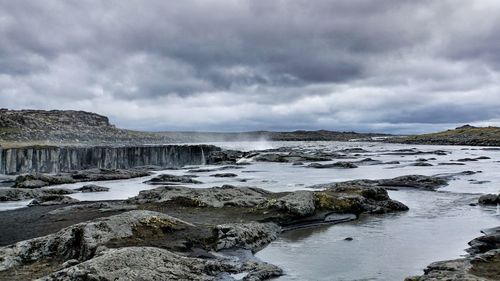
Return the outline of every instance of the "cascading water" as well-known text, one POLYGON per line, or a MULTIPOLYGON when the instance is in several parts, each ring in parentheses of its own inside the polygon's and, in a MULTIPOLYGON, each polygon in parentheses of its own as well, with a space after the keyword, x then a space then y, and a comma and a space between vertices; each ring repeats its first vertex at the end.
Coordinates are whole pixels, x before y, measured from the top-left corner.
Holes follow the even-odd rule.
POLYGON ((206 163, 206 159, 205 154, 202 146, 201 148, 200 146, 201 150, 201 165, 205 165, 206 163))

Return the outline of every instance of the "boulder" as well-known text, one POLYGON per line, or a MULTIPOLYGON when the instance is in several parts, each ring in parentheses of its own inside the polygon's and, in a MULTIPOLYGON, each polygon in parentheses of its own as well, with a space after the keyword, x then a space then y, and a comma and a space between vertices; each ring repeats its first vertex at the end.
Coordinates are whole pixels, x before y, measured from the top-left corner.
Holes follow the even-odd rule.
POLYGON ((200 184, 203 182, 201 182, 192 178, 196 177, 197 176, 190 175, 184 176, 180 176, 168 174, 161 174, 149 180, 144 182, 144 183, 156 185, 161 185, 174 183, 181 183, 196 184, 200 184))
POLYGON ((88 185, 85 185, 75 190, 82 192, 82 193, 97 192, 106 192, 110 190, 110 188, 105 187, 92 184, 88 185))
POLYGON ((344 168, 348 169, 353 168, 357 168, 358 166, 353 163, 349 162, 344 162, 341 161, 337 162, 328 164, 312 163, 307 166, 307 167, 312 168, 344 168))
POLYGON ((17 266, 30 263, 40 259, 49 257, 55 259, 65 260, 76 259, 83 261, 90 259, 95 255, 97 248, 114 239, 121 239, 134 237, 134 231, 139 227, 145 228, 160 232, 167 231, 172 231, 176 229, 190 224, 161 213, 149 211, 139 211, 137 210, 98 219, 69 226, 53 234, 19 242, 9 246, 0 247, 0 271, 8 269, 17 266))
POLYGON ((28 206, 42 206, 59 205, 70 204, 79 202, 79 200, 73 198, 68 196, 54 194, 56 195, 49 195, 45 194, 43 195, 37 196, 34 200, 29 203, 28 206))
POLYGON ((479 204, 486 205, 495 205, 500 204, 500 194, 497 195, 493 194, 488 194, 480 196, 479 201, 478 199, 479 204))

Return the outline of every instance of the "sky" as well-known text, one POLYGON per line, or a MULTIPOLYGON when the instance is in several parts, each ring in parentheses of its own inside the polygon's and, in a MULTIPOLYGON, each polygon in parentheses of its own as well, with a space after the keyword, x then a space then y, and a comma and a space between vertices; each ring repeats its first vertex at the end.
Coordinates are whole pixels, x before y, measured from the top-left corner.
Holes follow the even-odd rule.
POLYGON ((117 127, 146 130, 174 130, 227 131, 321 129, 370 132, 417 133, 442 130, 468 123, 475 125, 500 125, 500 1, 496 0, 314 0, 196 0, 102 0, 74 0, 62 1, 40 0, 0 0, 0 107, 15 109, 67 109, 91 111, 108 116, 117 127))

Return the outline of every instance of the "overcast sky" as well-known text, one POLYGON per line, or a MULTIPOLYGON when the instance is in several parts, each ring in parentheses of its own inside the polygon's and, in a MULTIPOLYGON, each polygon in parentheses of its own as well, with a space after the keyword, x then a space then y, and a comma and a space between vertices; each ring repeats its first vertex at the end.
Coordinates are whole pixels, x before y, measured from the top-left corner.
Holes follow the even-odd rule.
POLYGON ((189 130, 222 131, 321 129, 393 132, 419 132, 439 130, 467 123, 482 125, 500 125, 500 0, 333 0, 329 1, 315 0, 282 1, 264 0, 240 1, 219 0, 145 1, 98 1, 0 0, 0 108, 73 109, 91 111, 106 115, 119 127, 149 130, 189 130))

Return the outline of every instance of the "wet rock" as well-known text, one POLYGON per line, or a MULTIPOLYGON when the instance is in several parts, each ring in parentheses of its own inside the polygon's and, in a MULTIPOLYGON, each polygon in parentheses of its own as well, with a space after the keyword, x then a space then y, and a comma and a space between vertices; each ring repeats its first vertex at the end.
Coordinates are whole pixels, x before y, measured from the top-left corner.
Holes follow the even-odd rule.
POLYGON ((419 175, 409 175, 405 176, 402 176, 391 179, 378 180, 377 186, 384 186, 405 187, 409 187, 427 190, 434 190, 440 187, 444 186, 448 184, 448 179, 439 177, 435 177, 419 175))
POLYGON ((336 162, 334 163, 328 164, 312 163, 307 166, 307 167, 312 168, 341 168, 346 169, 357 168, 358 166, 350 162, 336 162))
POLYGON ((491 194, 481 195, 478 201, 479 204, 486 205, 495 205, 500 204, 500 193, 499 195, 491 194))
POLYGON ((242 169, 246 168, 241 166, 242 165, 227 165, 229 166, 224 166, 216 168, 203 168, 191 169, 186 172, 191 173, 199 173, 212 172, 228 170, 237 169, 242 169))
POLYGON ((346 241, 351 241, 355 240, 351 237, 347 237, 343 239, 346 241))
POLYGON ((232 173, 220 173, 216 174, 210 175, 211 177, 228 178, 236 177, 239 175, 232 173))
POLYGON ((412 166, 422 166, 420 167, 429 166, 433 166, 432 164, 425 162, 416 162, 409 165, 412 166))
POLYGON ((27 205, 30 206, 42 206, 59 205, 70 204, 79 202, 79 200, 63 195, 41 195, 39 196, 38 196, 32 201, 27 205))
POLYGON ((106 192, 110 190, 110 188, 105 187, 92 184, 88 185, 85 185, 80 188, 76 189, 76 190, 84 193, 95 192, 106 192))
POLYGON ((17 201, 31 199, 42 196, 47 195, 65 195, 75 193, 75 191, 69 189, 63 188, 39 189, 34 189, 12 188, 2 188, 0 191, 0 202, 7 201, 17 201))
POLYGON ((383 187, 387 189, 389 187, 407 187, 420 189, 427 190, 435 190, 440 187, 447 185, 452 176, 455 176, 456 174, 439 176, 410 175, 406 175, 390 179, 370 180, 365 179, 348 181, 335 183, 319 184, 308 187, 313 189, 346 188, 350 188, 352 187, 369 189, 367 188, 372 187, 383 187))
POLYGON ((429 281, 452 280, 477 281, 497 280, 500 275, 500 227, 482 231, 485 235, 474 239, 469 244, 471 247, 466 251, 470 254, 464 258, 453 260, 435 262, 429 265, 424 271, 424 275, 407 278, 408 281, 429 281))
POLYGON ((353 163, 355 163, 357 165, 373 165, 386 164, 381 161, 370 158, 365 158, 360 160, 352 162, 353 163))
POLYGON ((93 181, 115 180, 135 178, 138 177, 142 177, 150 175, 149 171, 133 169, 129 170, 115 169, 112 170, 108 169, 89 169, 87 170, 76 171, 69 173, 62 173, 55 175, 50 175, 37 173, 18 176, 15 183, 15 187, 20 188, 38 188, 46 186, 64 184, 80 182, 93 181))
POLYGON ((491 159, 491 157, 483 156, 481 156, 479 157, 474 158, 477 160, 487 160, 491 159))
POLYGON ((145 183, 155 185, 161 185, 173 183, 181 183, 196 184, 200 184, 203 182, 193 179, 193 178, 197 176, 190 175, 186 176, 180 176, 168 174, 161 174, 149 180, 144 182, 145 183))
POLYGON ((484 184, 492 182, 487 180, 482 181, 474 180, 470 180, 471 185, 472 184, 478 184, 476 185, 484 184))
POLYGON ((455 161, 462 162, 467 162, 478 161, 477 159, 473 158, 460 158, 462 159, 458 159, 455 161))
POLYGON ((64 261, 72 259, 76 259, 83 261, 92 258, 95 254, 98 247, 103 245, 113 239, 120 239, 134 237, 134 230, 138 227, 148 228, 153 230, 162 231, 162 229, 172 231, 177 228, 190 224, 161 213, 146 211, 130 211, 121 214, 72 225, 57 232, 46 236, 23 241, 14 244, 9 246, 0 247, 0 271, 8 269, 17 266, 30 263, 46 257, 60 259, 64 261))
POLYGON ((270 208, 274 208, 285 211, 293 216, 302 217, 313 215, 315 211, 315 201, 316 199, 313 192, 307 191, 296 191, 280 198, 268 205, 270 208))
POLYGON ((292 162, 290 163, 301 161, 329 161, 335 158, 344 158, 344 155, 334 154, 330 154, 328 155, 320 153, 322 152, 312 153, 293 152, 285 153, 281 152, 279 153, 264 153, 260 154, 254 158, 256 161, 263 162, 292 162))
POLYGON ((17 177, 15 181, 15 187, 20 188, 40 188, 45 186, 63 184, 74 183, 76 182, 71 176, 67 175, 56 175, 34 174, 28 174, 26 175, 22 175, 17 177))
POLYGON ((217 235, 216 250, 218 250, 233 248, 241 248, 251 250, 255 252, 276 239, 281 230, 281 229, 276 223, 261 223, 252 222, 248 223, 235 223, 219 225, 216 228, 217 235))
POLYGON ((438 165, 443 165, 441 166, 447 165, 451 166, 454 165, 458 166, 459 165, 467 165, 463 163, 447 162, 441 162, 443 163, 438 163, 438 165))

